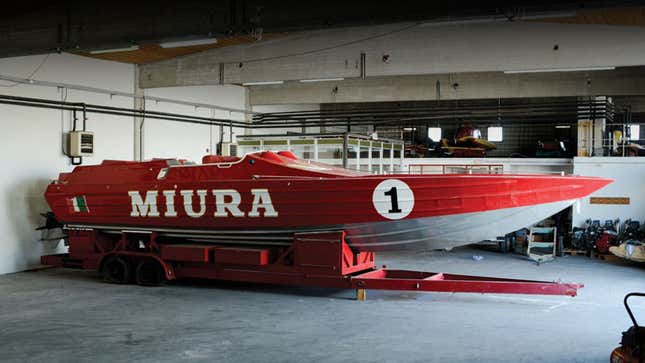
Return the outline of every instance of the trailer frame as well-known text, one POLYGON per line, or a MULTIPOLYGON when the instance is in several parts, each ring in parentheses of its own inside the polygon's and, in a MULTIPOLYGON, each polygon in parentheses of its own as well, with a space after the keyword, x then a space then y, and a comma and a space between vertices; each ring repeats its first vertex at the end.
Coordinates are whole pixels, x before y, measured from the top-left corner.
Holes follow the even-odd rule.
POLYGON ((157 285, 167 281, 185 278, 195 278, 256 283, 348 289, 355 289, 357 300, 365 300, 367 290, 393 290, 435 292, 558 295, 576 296, 582 284, 463 275, 447 273, 392 269, 386 267, 376 268, 375 252, 364 252, 352 250, 343 230, 334 231, 299 233, 293 234, 293 242, 288 246, 269 247, 260 245, 246 246, 221 244, 193 243, 186 241, 167 240, 156 233, 142 230, 123 230, 117 235, 90 228, 68 228, 69 253, 41 256, 41 264, 100 271, 106 281, 120 283, 136 282, 141 285, 157 285))

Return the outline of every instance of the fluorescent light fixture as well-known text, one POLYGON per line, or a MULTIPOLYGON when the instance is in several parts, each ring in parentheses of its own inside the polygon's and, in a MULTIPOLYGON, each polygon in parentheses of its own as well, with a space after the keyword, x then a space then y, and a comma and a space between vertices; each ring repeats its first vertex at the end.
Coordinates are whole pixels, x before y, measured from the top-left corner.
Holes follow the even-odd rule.
POLYGON ((281 80, 279 81, 266 81, 250 82, 242 83, 243 86, 247 86, 264 85, 271 85, 282 84, 285 82, 281 80))
POLYGON ((410 127, 404 127, 403 130, 406 131, 416 131, 416 128, 410 127))
POLYGON ((564 72, 587 71, 594 71, 609 70, 613 70, 616 68, 612 66, 608 66, 604 67, 591 67, 569 68, 561 68, 539 69, 517 70, 507 70, 502 73, 507 74, 511 74, 532 73, 536 73, 559 72, 564 72))
POLYGON ((640 138, 640 125, 638 124, 629 124, 628 126, 629 136, 630 134, 629 140, 639 140, 640 138))
POLYGON ((556 125, 555 128, 558 129, 570 129, 571 127, 571 125, 556 125))
POLYGON ((434 27, 449 26, 471 24, 489 23, 496 22, 504 22, 508 21, 508 18, 501 16, 499 17, 487 17, 467 19, 460 20, 456 20, 445 19, 432 22, 421 23, 418 27, 434 27))
POLYGON ((99 54, 110 53, 119 52, 134 51, 139 50, 139 46, 137 45, 132 45, 134 46, 119 48, 106 49, 98 50, 94 50, 90 51, 90 54, 99 54))
POLYGON ((166 42, 158 44, 163 48, 171 48, 184 47, 202 45, 216 44, 218 42, 216 38, 208 38, 204 39, 189 40, 181 41, 166 42))
POLYGON ((304 79, 299 81, 299 82, 304 83, 321 82, 336 81, 341 81, 345 79, 341 77, 338 78, 330 78, 312 79, 304 79))
POLYGON ((488 138, 487 136, 488 141, 495 142, 502 142, 503 140, 503 128, 498 126, 494 126, 492 127, 488 127, 487 132, 488 130, 488 138))
POLYGON ((441 139, 442 133, 442 129, 439 127, 429 127, 428 130, 428 136, 431 140, 435 141, 439 141, 441 139))

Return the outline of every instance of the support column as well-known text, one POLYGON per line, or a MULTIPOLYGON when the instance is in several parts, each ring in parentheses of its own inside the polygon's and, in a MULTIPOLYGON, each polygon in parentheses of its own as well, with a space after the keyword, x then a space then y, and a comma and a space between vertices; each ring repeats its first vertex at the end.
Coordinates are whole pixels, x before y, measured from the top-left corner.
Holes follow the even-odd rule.
MULTIPOLYGON (((244 109, 247 111, 252 111, 252 108, 250 100, 250 92, 248 88, 249 87, 244 87, 244 109)), ((251 123, 253 119, 253 115, 249 113, 247 113, 243 116, 245 116, 245 120, 247 123, 251 123)), ((252 135, 252 129, 250 128, 245 128, 244 131, 244 135, 252 135)))
MULTIPOLYGON (((596 115, 594 111, 596 109, 591 104, 588 106, 579 106, 579 112, 589 116, 587 118, 578 120, 578 135, 577 156, 603 156, 603 140, 606 124, 606 120, 603 113, 596 115)), ((598 96, 591 99, 591 102, 596 102, 607 101, 611 102, 611 98, 607 98, 606 96, 598 96)))
MULTIPOLYGON (((133 125, 134 129, 134 138, 133 143, 134 147, 133 154, 134 160, 143 161, 144 157, 144 124, 145 120, 143 116, 135 116, 133 125)), ((140 69, 139 65, 134 65, 134 105, 134 109, 142 111, 145 111, 145 91, 139 85, 139 75, 140 69)))

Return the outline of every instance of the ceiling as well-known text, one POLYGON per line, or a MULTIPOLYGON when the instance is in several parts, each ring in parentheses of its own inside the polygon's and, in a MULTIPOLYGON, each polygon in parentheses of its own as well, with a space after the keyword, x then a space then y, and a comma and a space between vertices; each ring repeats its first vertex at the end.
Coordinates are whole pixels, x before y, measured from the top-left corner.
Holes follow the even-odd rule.
MULTIPOLYGON (((135 64, 142 64, 169 59, 201 51, 229 46, 245 44, 251 43, 257 41, 256 37, 249 35, 235 35, 221 38, 210 38, 216 41, 216 43, 210 44, 183 46, 178 46, 170 48, 165 48, 158 44, 138 44, 138 49, 134 50, 118 51, 94 54, 89 51, 77 50, 70 51, 71 53, 100 59, 116 61, 135 64)), ((273 39, 282 36, 287 33, 272 33, 264 35, 262 39, 273 39)))
POLYGON ((4 4, 0 16, 0 57, 5 57, 65 51, 99 58, 139 64, 162 60, 214 48, 248 43, 281 36, 288 32, 346 26, 378 24, 406 21, 447 21, 492 16, 508 18, 510 21, 533 15, 543 14, 540 19, 547 21, 641 26, 645 24, 645 10, 623 7, 636 6, 638 1, 579 1, 557 2, 533 1, 487 1, 475 6, 465 1, 441 1, 409 0, 402 6, 393 6, 392 2, 331 0, 321 1, 285 0, 281 1, 249 0, 210 1, 198 0, 120 1, 99 2, 76 0, 23 0, 4 4), (162 48, 159 43, 164 42, 207 38, 216 38, 218 43, 212 44, 162 48), (138 50, 93 54, 89 52, 95 50, 130 47, 134 45, 138 46, 138 50), (544 14, 554 15, 544 18, 544 14))

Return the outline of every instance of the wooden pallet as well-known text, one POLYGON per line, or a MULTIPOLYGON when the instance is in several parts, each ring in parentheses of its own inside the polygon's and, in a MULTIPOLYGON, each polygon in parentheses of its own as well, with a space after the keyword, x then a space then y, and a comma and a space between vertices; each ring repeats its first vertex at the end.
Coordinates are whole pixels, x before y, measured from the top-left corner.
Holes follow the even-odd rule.
POLYGON ((616 261, 621 260, 621 258, 617 256, 610 253, 599 253, 595 252, 591 255, 595 258, 606 261, 616 261))
POLYGON ((567 249, 563 249, 562 253, 564 254, 562 255, 581 256, 587 256, 587 251, 585 250, 577 250, 567 249))

